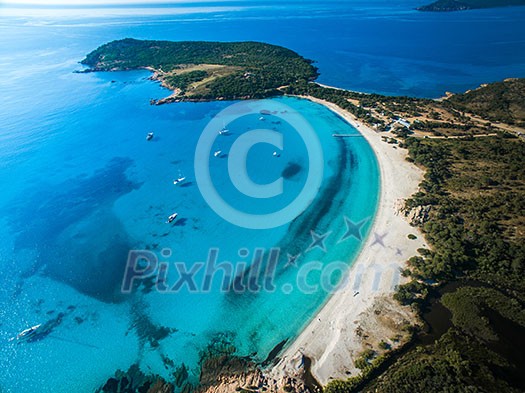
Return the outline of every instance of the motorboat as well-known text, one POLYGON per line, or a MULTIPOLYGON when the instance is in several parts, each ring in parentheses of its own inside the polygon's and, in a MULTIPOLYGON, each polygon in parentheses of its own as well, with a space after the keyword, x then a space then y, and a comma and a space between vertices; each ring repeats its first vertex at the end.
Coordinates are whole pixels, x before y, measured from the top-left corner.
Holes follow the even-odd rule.
POLYGON ((183 183, 186 179, 186 177, 184 176, 182 176, 178 178, 173 181, 173 184, 176 185, 183 183))
POLYGON ((178 178, 173 181, 173 184, 176 185, 183 183, 186 179, 186 177, 182 175, 182 174, 179 170, 179 174, 178 178))
POLYGON ((218 157, 222 154, 222 150, 218 150, 214 152, 214 156, 217 157, 218 157))
POLYGON ((22 340, 27 339, 34 335, 37 330, 41 327, 41 324, 38 324, 22 331, 19 333, 14 337, 9 340, 9 341, 18 340, 22 340))
POLYGON ((146 140, 149 141, 153 139, 154 135, 154 133, 153 132, 149 132, 146 137, 146 140))
POLYGON ((168 217, 167 223, 171 223, 178 217, 178 213, 174 213, 168 217))

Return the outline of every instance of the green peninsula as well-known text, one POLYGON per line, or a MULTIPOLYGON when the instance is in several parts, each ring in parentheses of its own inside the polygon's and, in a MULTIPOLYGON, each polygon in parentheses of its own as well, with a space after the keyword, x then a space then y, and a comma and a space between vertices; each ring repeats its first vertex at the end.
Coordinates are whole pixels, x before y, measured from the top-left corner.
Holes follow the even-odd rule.
POLYGON ((261 98, 281 94, 279 87, 300 81, 308 81, 316 79, 318 74, 311 61, 304 58, 291 50, 278 46, 255 42, 182 42, 139 40, 128 38, 114 41, 101 46, 87 55, 81 63, 90 67, 87 71, 117 71, 137 69, 149 69, 154 71, 154 79, 158 80, 166 87, 174 91, 170 97, 155 102, 160 103, 186 100, 193 101, 223 99, 227 100, 261 98))
POLYGON ((430 4, 417 8, 419 11, 442 12, 458 11, 483 8, 490 8, 525 5, 525 0, 438 0, 430 4))

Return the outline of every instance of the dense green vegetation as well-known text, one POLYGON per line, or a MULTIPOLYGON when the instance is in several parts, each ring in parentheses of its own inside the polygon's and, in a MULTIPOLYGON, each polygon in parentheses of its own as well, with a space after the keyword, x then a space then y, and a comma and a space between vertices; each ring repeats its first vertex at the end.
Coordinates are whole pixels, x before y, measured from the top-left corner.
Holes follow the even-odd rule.
MULTIPOLYGON (((255 42, 232 42, 228 43, 212 42, 191 42, 145 41, 127 38, 105 44, 88 54, 82 63, 89 66, 92 71, 107 71, 149 68, 159 71, 160 75, 180 70, 182 65, 216 65, 229 66, 229 72, 213 79, 201 90, 190 97, 195 100, 202 99, 227 99, 260 98, 280 94, 278 87, 301 81, 314 80, 317 76, 317 70, 312 63, 291 50, 278 46, 255 42)), ((188 80, 182 79, 183 86, 173 85, 184 89, 190 82, 203 79, 194 79, 198 74, 193 74, 188 80)), ((176 78, 173 82, 179 82, 176 78)))
POLYGON ((421 226, 433 250, 421 250, 422 255, 409 259, 411 282, 401 287, 396 296, 403 304, 424 305, 427 295, 433 291, 436 283, 457 280, 466 283, 454 291, 444 295, 441 301, 452 313, 452 326, 445 335, 431 346, 419 348, 404 356, 369 388, 392 392, 421 391, 481 392, 522 391, 525 387, 525 382, 518 372, 525 365, 519 354, 525 350, 523 344, 508 342, 510 337, 525 333, 525 243, 525 145, 516 138, 489 137, 472 139, 440 140, 405 139, 413 162, 428 168, 420 191, 408 203, 408 207, 430 207, 429 219, 421 226))
POLYGON ((505 282, 515 278, 519 283, 525 267, 525 246, 522 241, 524 236, 525 222, 525 145, 515 138, 478 138, 474 140, 452 140, 432 141, 408 138, 405 143, 409 150, 411 159, 427 168, 425 179, 421 185, 421 191, 408 201, 407 207, 425 206, 431 209, 430 219, 421 228, 434 249, 425 256, 409 262, 416 278, 437 280, 454 278, 461 273, 471 272, 480 276, 487 275, 492 281, 499 277, 505 282))
POLYGON ((401 118, 410 120, 410 130, 422 134, 443 137, 455 137, 469 135, 485 135, 508 131, 513 129, 516 134, 523 131, 516 127, 525 126, 525 79, 514 79, 503 82, 484 86, 479 89, 462 94, 458 94, 442 100, 419 99, 410 97, 386 96, 375 94, 367 94, 324 87, 312 82, 308 83, 303 81, 289 85, 282 89, 286 94, 307 95, 332 102, 355 115, 359 119, 380 131, 386 131, 396 127, 395 121, 401 118))
POLYGON ((380 378, 362 391, 369 392, 458 392, 522 392, 519 388, 512 387, 502 379, 496 376, 500 371, 509 368, 509 363, 501 356, 480 344, 476 339, 457 330, 451 329, 432 345, 424 347, 420 346, 403 356, 380 378), (498 370, 497 374, 493 370, 498 370))
POLYGON ((465 112, 471 112, 487 120, 501 122, 518 125, 524 127, 525 125, 525 79, 510 79, 503 82, 489 84, 463 94, 454 95, 446 101, 456 109, 465 112))
MULTIPOLYGON (((383 96, 375 94, 366 94, 331 88, 326 88, 314 83, 301 82, 292 84, 284 89, 285 94, 300 95, 307 95, 328 101, 336 104, 343 109, 347 110, 361 120, 369 124, 377 124, 384 125, 383 121, 374 117, 368 108, 375 106, 379 100, 394 100, 394 97, 383 96), (354 99, 358 100, 363 103, 359 106, 350 101, 354 99)), ((417 99, 406 97, 395 97, 399 101, 410 106, 410 103, 417 102, 417 99)))
POLYGON ((164 78, 166 83, 172 86, 175 86, 183 90, 187 89, 190 84, 196 82, 201 81, 209 75, 207 71, 201 70, 197 70, 179 74, 170 75, 164 78))
POLYGON ((454 292, 445 294, 442 298, 442 302, 448 309, 452 311, 452 321, 454 326, 471 335, 485 341, 496 341, 499 339, 497 334, 492 327, 488 318, 480 318, 479 316, 484 314, 486 310, 494 310, 501 314, 501 316, 522 326, 525 326, 525 310, 517 299, 507 296, 498 290, 492 288, 482 287, 473 287, 468 286, 460 288, 454 292))
MULTIPOLYGON (((452 313, 452 325, 446 333, 432 345, 417 347, 401 357, 379 378, 370 383, 363 391, 400 392, 520 392, 525 388, 525 381, 520 372, 524 364, 525 345, 514 338, 525 334, 525 190, 525 145, 516 138, 495 137, 446 140, 431 140, 408 137, 404 143, 409 150, 411 160, 428 168, 420 191, 408 203, 409 207, 430 207, 429 219, 421 226, 433 250, 420 250, 421 256, 409 260, 412 281, 401 287, 396 296, 403 303, 422 308, 429 293, 435 292, 436 284, 459 280, 459 287, 443 296, 441 301, 452 313)), ((353 379, 347 381, 330 384, 330 392, 354 392, 357 380, 353 379)))
POLYGON ((421 11, 432 11, 436 12, 449 11, 456 11, 480 8, 490 8, 508 6, 514 6, 525 5, 525 0, 438 0, 433 3, 417 8, 421 11))
MULTIPOLYGON (((513 135, 501 133, 494 137, 471 138, 469 124, 451 123, 439 127, 452 126, 462 139, 428 139, 412 137, 409 131, 398 131, 399 145, 409 150, 408 160, 424 168, 426 173, 419 192, 407 201, 407 210, 422 209, 429 213, 419 225, 432 249, 419 249, 419 255, 408 260, 409 268, 402 273, 411 280, 400 287, 395 296, 397 300, 422 312, 432 304, 442 304, 451 314, 449 326, 444 334, 430 345, 416 345, 401 356, 377 379, 374 372, 382 364, 358 359, 364 374, 345 381, 332 381, 325 390, 330 393, 351 392, 516 392, 525 391, 525 377, 521 372, 525 366, 525 345, 522 341, 525 331, 525 144, 513 135), (453 288, 441 297, 440 288, 448 283, 455 283, 453 288)), ((483 87, 475 91, 455 96, 443 103, 460 120, 464 112, 474 113, 492 121, 519 123, 522 119, 522 109, 525 105, 523 80, 513 80, 483 87)), ((370 110, 378 105, 407 112, 421 110, 429 102, 402 97, 365 97, 361 94, 303 84, 290 86, 287 91, 296 94, 307 94, 333 102, 371 124, 377 123, 370 110)), ((431 128, 439 123, 426 122, 421 125, 431 128)))

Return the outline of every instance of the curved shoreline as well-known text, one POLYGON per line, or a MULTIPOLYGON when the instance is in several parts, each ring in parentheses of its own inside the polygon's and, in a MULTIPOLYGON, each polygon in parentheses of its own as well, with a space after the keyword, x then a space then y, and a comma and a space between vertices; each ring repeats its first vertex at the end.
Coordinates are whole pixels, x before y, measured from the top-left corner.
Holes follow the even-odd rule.
POLYGON ((390 134, 376 132, 364 124, 359 122, 351 114, 332 103, 309 96, 301 97, 324 106, 340 116, 363 135, 376 155, 380 176, 380 195, 375 219, 369 234, 359 254, 346 274, 349 283, 357 282, 355 278, 360 277, 359 286, 347 286, 332 295, 315 317, 281 355, 281 359, 275 367, 268 371, 270 377, 280 381, 283 377, 297 375, 304 356, 312 360, 311 373, 322 385, 326 385, 331 379, 345 379, 360 372, 352 362, 366 347, 357 326, 374 324, 373 309, 379 302, 382 308, 395 308, 399 318, 413 320, 414 316, 410 310, 394 303, 392 296, 396 282, 396 271, 405 267, 406 260, 417 254, 416 250, 426 245, 420 232, 409 224, 407 220, 399 212, 403 201, 416 192, 423 177, 423 171, 405 160, 406 151, 381 141, 383 136, 390 134), (406 237, 411 233, 419 237, 415 240, 410 240, 406 237), (379 283, 377 281, 378 272, 382 272, 379 283), (382 238, 382 245, 377 237, 382 238))
MULTIPOLYGON (((332 137, 334 126, 327 127, 320 132, 328 142, 334 145, 334 158, 329 160, 332 173, 326 180, 315 199, 304 212, 290 222, 286 233, 274 247, 280 250, 283 258, 289 255, 301 256, 298 264, 297 269, 315 260, 326 266, 335 261, 343 261, 348 263, 347 270, 355 260, 363 247, 364 241, 349 244, 336 241, 345 231, 343 212, 352 217, 353 207, 357 202, 359 207, 357 221, 360 215, 366 216, 366 221, 361 229, 361 234, 365 240, 369 233, 378 207, 379 197, 379 170, 375 156, 371 148, 362 138, 336 138, 332 137), (306 257, 308 248, 312 241, 311 229, 321 233, 332 233, 331 238, 325 242, 328 250, 317 258, 306 257), (368 177, 373 179, 367 180, 363 186, 353 183, 360 183, 356 179, 368 177), (350 140, 359 141, 357 147, 350 140), (373 161, 373 167, 366 165, 373 161)), ((264 356, 255 360, 263 360, 277 342, 287 341, 275 355, 282 352, 297 337, 329 300, 330 294, 324 290, 300 299, 291 294, 285 295, 289 302, 281 308, 292 313, 291 303, 301 311, 287 323, 286 334, 280 329, 278 339, 270 341, 271 345, 259 348, 259 353, 264 356)), ((303 111, 314 110, 336 121, 342 133, 357 133, 345 120, 325 107, 321 107, 309 100, 286 95, 283 99, 296 101, 302 107, 295 107, 295 103, 286 101, 292 110, 303 111)), ((283 262, 275 272, 275 284, 278 289, 285 283, 298 281, 297 271, 283 262)), ((257 301, 258 293, 240 293, 233 290, 225 295, 229 302, 235 299, 236 307, 245 302, 246 306, 257 301)), ((233 280, 232 285, 248 280, 253 266, 249 266, 233 280)), ((267 250, 264 255, 262 264, 256 268, 265 271, 271 250, 267 250)), ((261 289, 264 285, 263 277, 259 277, 261 289)), ((303 290, 297 288, 298 294, 303 290)))

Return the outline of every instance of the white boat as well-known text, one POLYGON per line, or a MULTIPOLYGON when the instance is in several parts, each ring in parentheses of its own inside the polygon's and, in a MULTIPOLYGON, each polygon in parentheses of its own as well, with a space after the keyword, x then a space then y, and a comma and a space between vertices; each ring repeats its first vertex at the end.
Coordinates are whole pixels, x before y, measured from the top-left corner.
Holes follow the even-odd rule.
POLYGON ((149 141, 153 139, 154 135, 154 133, 153 132, 149 132, 146 137, 146 140, 149 141))
POLYGON ((22 331, 14 337, 9 340, 9 341, 26 339, 27 338, 31 337, 41 326, 41 324, 38 324, 22 331))
POLYGON ((260 121, 264 121, 265 119, 264 115, 263 117, 262 115, 259 119, 260 121))
POLYGON ((178 178, 173 181, 173 184, 176 185, 183 183, 186 179, 186 178, 179 170, 179 173, 178 178))
POLYGON ((214 152, 214 156, 217 157, 218 157, 222 154, 222 150, 218 150, 214 152))
POLYGON ((170 223, 174 221, 178 216, 178 213, 175 213, 169 216, 167 222, 165 223, 170 223))
POLYGON ((226 124, 224 120, 223 121, 223 125, 222 129, 217 133, 220 135, 229 135, 230 133, 230 131, 226 128, 226 124))
POLYGON ((178 178, 173 181, 173 184, 176 185, 183 183, 186 179, 186 177, 184 176, 182 176, 178 178))
POLYGON ((274 151, 273 154, 274 157, 280 157, 281 155, 276 151, 274 151))

